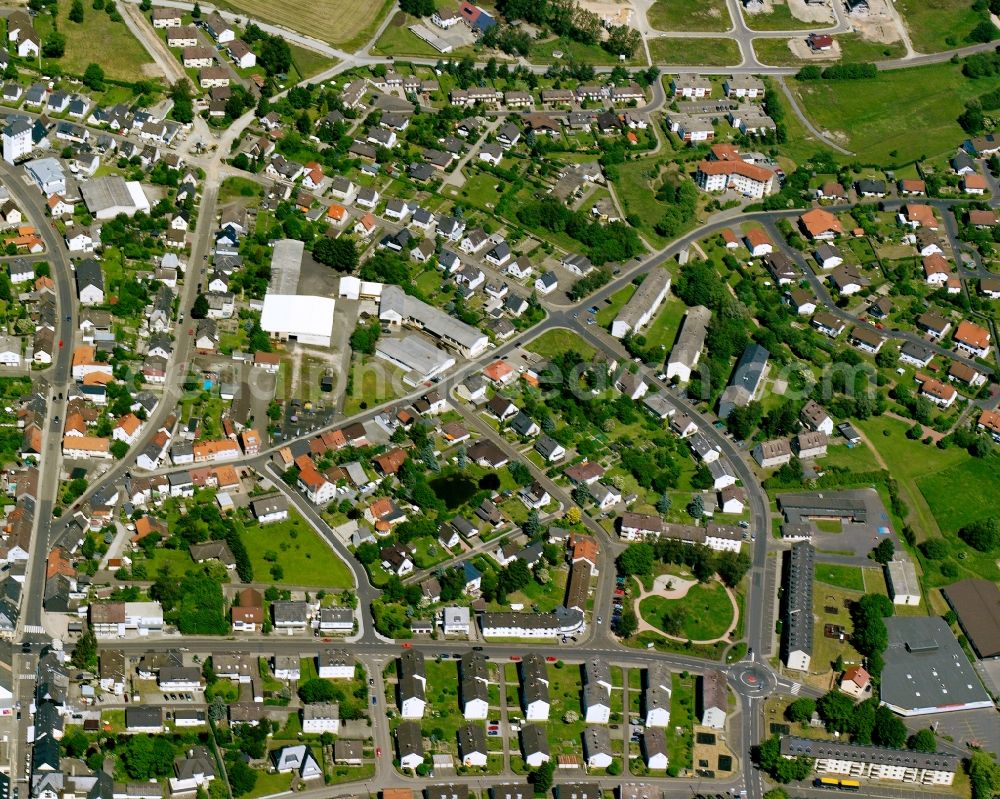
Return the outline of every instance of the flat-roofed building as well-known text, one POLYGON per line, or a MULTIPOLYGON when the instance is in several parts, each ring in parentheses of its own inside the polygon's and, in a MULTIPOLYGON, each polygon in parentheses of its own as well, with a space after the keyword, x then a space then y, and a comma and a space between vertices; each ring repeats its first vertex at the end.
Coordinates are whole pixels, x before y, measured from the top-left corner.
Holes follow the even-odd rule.
POLYGON ((885 565, 885 575, 889 594, 894 604, 915 606, 919 605, 921 597, 920 586, 913 561, 908 560, 894 560, 885 565))
POLYGON ((982 579, 967 579, 942 589, 943 596, 957 616, 959 624, 977 655, 983 659, 993 659, 1000 658, 1000 587, 994 582, 982 579))

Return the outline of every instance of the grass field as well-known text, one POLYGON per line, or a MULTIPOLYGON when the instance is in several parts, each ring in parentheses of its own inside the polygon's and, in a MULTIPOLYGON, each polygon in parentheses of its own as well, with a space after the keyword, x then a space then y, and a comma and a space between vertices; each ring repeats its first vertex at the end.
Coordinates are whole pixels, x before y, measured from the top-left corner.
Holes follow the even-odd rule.
POLYGON ((814 521, 819 532, 836 534, 843 532, 842 523, 839 519, 819 519, 814 521))
POLYGON ((704 585, 700 584, 691 587, 683 598, 678 600, 669 600, 659 596, 649 596, 640 601, 640 613, 647 622, 662 630, 661 621, 664 613, 671 609, 679 607, 685 610, 680 635, 694 641, 706 641, 722 636, 728 628, 732 620, 732 605, 724 588, 721 583, 715 582, 704 585))
POLYGON ((630 284, 617 292, 610 297, 610 303, 603 306, 595 316, 597 324, 604 328, 609 328, 612 322, 620 310, 635 292, 637 286, 630 284))
POLYGON ((334 65, 337 61, 308 48, 300 47, 290 44, 290 50, 293 64, 301 79, 309 78, 334 65))
POLYGON ((550 358, 571 350, 578 352, 586 360, 591 360, 596 353, 595 349, 585 342, 576 334, 564 329, 553 329, 547 331, 527 345, 526 349, 539 355, 544 358, 550 358))
POLYGON ((653 227, 663 218, 663 206, 656 200, 653 182, 657 182, 660 171, 660 159, 645 158, 626 162, 617 166, 618 178, 615 182, 615 188, 626 215, 639 217, 641 233, 645 239, 655 246, 664 246, 668 241, 656 233, 653 227))
POLYGON ((315 586, 329 589, 351 589, 354 584, 353 576, 342 559, 319 538, 313 529, 295 512, 290 510, 288 520, 264 526, 249 524, 242 535, 253 565, 255 579, 266 581, 273 579, 271 573, 272 565, 279 565, 283 573, 282 578, 273 580, 277 584, 315 586), (273 556, 275 561, 268 560, 273 556))
POLYGON ((648 40, 651 60, 656 64, 680 65, 731 66, 739 64, 741 60, 739 48, 734 40, 726 38, 700 38, 694 39, 662 37, 648 40))
MULTIPOLYGON (((874 61, 902 57, 905 53, 905 48, 900 41, 888 44, 866 40, 855 34, 838 35, 837 40, 841 48, 841 61, 847 62, 874 61)), ((753 41, 753 48, 761 63, 776 66, 793 66, 809 63, 826 64, 836 60, 815 62, 797 57, 788 46, 788 39, 758 38, 753 41)))
POLYGON ((680 0, 657 0, 647 11, 647 18, 651 27, 664 31, 726 31, 732 27, 732 21, 724 0, 707 0, 696 5, 680 0))
POLYGON ((666 736, 669 763, 684 768, 692 767, 693 741, 693 728, 695 708, 695 677, 691 675, 684 677, 675 672, 672 677, 671 712, 670 719, 672 728, 682 730, 681 735, 671 734, 666 736))
POLYGON ((327 0, 321 4, 308 0, 285 0, 279 4, 266 0, 220 0, 216 5, 234 12, 247 14, 259 20, 282 26, 339 46, 348 51, 356 50, 369 40, 377 27, 393 5, 392 0, 372 0, 362 3, 351 0, 327 0))
POLYGON ((936 470, 918 479, 917 486, 926 499, 943 532, 953 532, 971 522, 1000 514, 1000 461, 994 457, 984 459, 969 458, 946 469, 936 470))
POLYGON ((815 579, 819 582, 829 585, 840 587, 849 590, 863 592, 865 587, 863 573, 859 567, 819 563, 815 567, 815 579))
MULTIPOLYGON (((83 23, 73 23, 68 20, 71 3, 59 4, 58 30, 66 36, 65 55, 56 61, 65 72, 81 75, 90 63, 99 63, 107 77, 130 82, 143 77, 155 77, 161 74, 142 45, 132 34, 123 22, 113 22, 106 12, 93 10, 89 3, 85 4, 83 23)), ((39 14, 35 19, 35 29, 43 41, 51 30, 52 20, 48 14, 39 14)))
POLYGON ((871 450, 863 443, 853 447, 849 447, 845 445, 830 445, 822 465, 826 467, 840 467, 856 472, 878 470, 879 466, 871 450))
POLYGON ((981 18, 972 8, 972 4, 966 0, 899 0, 897 8, 909 30, 913 47, 920 52, 931 53, 967 44, 966 37, 981 18))
POLYGON ((772 11, 768 13, 745 14, 745 20, 748 28, 752 30, 771 31, 797 30, 801 29, 805 30, 818 27, 816 23, 808 22, 795 17, 791 12, 787 4, 780 4, 772 3, 772 11))
POLYGON ((819 128, 828 130, 837 139, 856 152, 863 161, 885 162, 894 159, 931 158, 950 153, 965 135, 956 120, 962 112, 964 101, 978 92, 978 86, 962 76, 958 65, 943 63, 930 66, 883 72, 873 79, 860 81, 825 81, 801 82, 790 80, 789 85, 799 98, 800 105, 819 128), (900 125, 894 115, 885 113, 884 108, 907 107, 908 124, 900 125))
MULTIPOLYGON (((532 63, 549 64, 571 60, 578 63, 599 65, 604 64, 619 64, 618 56, 613 55, 596 44, 588 45, 563 37, 533 42, 530 48, 528 58, 532 63), (554 53, 558 51, 563 54, 561 58, 556 58, 554 53)), ((634 56, 622 63, 633 66, 646 66, 645 54, 642 47, 638 47, 634 56)))

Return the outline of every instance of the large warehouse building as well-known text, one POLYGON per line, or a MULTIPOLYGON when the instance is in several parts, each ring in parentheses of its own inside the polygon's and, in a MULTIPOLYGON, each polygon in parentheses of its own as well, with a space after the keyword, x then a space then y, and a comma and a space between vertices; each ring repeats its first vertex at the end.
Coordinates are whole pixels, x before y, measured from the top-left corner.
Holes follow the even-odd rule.
POLYGON ((881 677, 881 699, 883 704, 902 716, 917 716, 935 713, 993 707, 993 703, 968 659, 947 623, 939 617, 894 617, 884 619, 888 634, 888 646, 884 654, 884 666, 881 677))
POLYGON ((80 184, 81 193, 85 204, 90 214, 98 220, 112 219, 121 214, 131 217, 139 211, 150 212, 150 206, 139 181, 125 181, 121 176, 110 175, 93 179, 80 184))
POLYGON ((268 293, 265 297, 261 319, 261 328, 274 338, 281 340, 293 339, 303 344, 328 347, 331 345, 335 304, 334 299, 325 297, 272 294, 268 293))
POLYGON ((404 381, 409 385, 414 386, 438 376, 455 365, 455 358, 443 350, 436 347, 428 340, 417 334, 410 334, 401 338, 381 338, 377 345, 376 356, 392 363, 405 371, 404 381))
POLYGON ((1000 588, 996 583, 983 579, 966 579, 943 589, 944 597, 957 616, 961 627, 977 655, 982 659, 991 659, 1000 658, 1000 588))

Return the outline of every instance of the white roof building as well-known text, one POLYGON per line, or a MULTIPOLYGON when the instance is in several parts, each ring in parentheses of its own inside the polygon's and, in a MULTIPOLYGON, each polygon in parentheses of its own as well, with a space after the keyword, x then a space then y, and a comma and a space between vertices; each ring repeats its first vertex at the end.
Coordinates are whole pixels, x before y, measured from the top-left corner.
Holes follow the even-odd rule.
POLYGON ((261 327, 273 337, 283 340, 294 338, 300 343, 327 347, 331 345, 335 304, 335 300, 327 297, 274 294, 267 294, 264 299, 263 310, 261 316, 261 327))

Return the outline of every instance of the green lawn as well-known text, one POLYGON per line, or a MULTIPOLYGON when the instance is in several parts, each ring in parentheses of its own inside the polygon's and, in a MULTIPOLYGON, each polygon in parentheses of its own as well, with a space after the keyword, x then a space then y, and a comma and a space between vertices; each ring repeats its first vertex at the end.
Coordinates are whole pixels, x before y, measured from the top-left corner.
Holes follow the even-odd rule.
POLYGON ((604 328, 608 329, 620 310, 635 292, 636 286, 631 283, 615 293, 609 298, 610 302, 602 307, 595 316, 597 324, 604 328))
POLYGON ((750 30, 773 31, 816 29, 823 26, 799 19, 792 14, 787 4, 780 4, 772 3, 772 11, 768 13, 745 14, 745 20, 750 30))
POLYGON ((661 621, 664 613, 678 607, 684 610, 680 635, 695 641, 702 641, 716 638, 724 634, 732 621, 732 606, 724 587, 718 581, 707 584, 699 584, 691 587, 683 598, 678 600, 669 600, 659 596, 649 596, 640 601, 640 613, 645 620, 662 630, 661 621))
POLYGON ((647 347, 662 346, 666 352, 671 349, 687 308, 682 301, 670 295, 664 302, 653 321, 642 333, 645 337, 647 347))
POLYGON ((282 578, 273 580, 277 584, 315 586, 327 589, 351 589, 354 585, 353 576, 345 563, 315 532, 297 512, 290 510, 288 520, 264 526, 250 524, 245 528, 243 539, 252 561, 256 580, 264 581, 272 580, 271 568, 275 565, 282 567, 282 578))
MULTIPOLYGON (((142 77, 155 77, 162 74, 154 65, 146 50, 132 34, 123 21, 114 23, 106 12, 92 9, 90 3, 84 3, 84 20, 80 23, 69 22, 68 17, 72 3, 59 3, 58 30, 66 36, 65 56, 54 61, 66 72, 81 75, 89 64, 98 63, 109 78, 132 82, 142 77)), ((43 42, 52 28, 52 18, 46 13, 35 16, 35 28, 43 42)))
POLYGON ((798 97, 800 105, 816 126, 825 130, 858 154, 858 158, 867 162, 903 161, 915 158, 932 158, 949 154, 965 136, 957 121, 966 101, 985 89, 964 78, 957 64, 943 63, 919 68, 880 72, 876 78, 859 81, 789 81, 789 85, 798 97), (900 124, 895 115, 883 112, 887 108, 907 108, 907 125, 900 124))
POLYGON ((732 21, 724 0, 706 0, 695 5, 683 0, 656 0, 647 11, 647 18, 651 27, 664 31, 726 31, 732 27, 732 21))
POLYGON ((838 519, 819 519, 814 521, 819 532, 839 534, 843 531, 842 522, 838 519))
POLYGON ((972 8, 973 4, 964 0, 899 0, 897 7, 901 16, 907 25, 914 48, 921 52, 929 53, 949 49, 967 44, 967 36, 981 18, 972 8))
POLYGON ((668 762, 683 769, 692 767, 693 743, 693 728, 695 708, 695 677, 691 675, 685 677, 675 672, 672 677, 671 712, 670 716, 671 728, 683 730, 681 735, 671 734, 666 736, 668 751, 668 762))
POLYGON ((290 44, 292 62, 301 79, 306 79, 336 64, 338 61, 310 49, 290 44))
POLYGON ((556 328, 547 331, 527 345, 526 349, 539 355, 544 358, 550 358, 571 350, 576 351, 586 360, 592 360, 596 354, 596 350, 580 338, 577 334, 567 330, 556 328))
POLYGON ((967 458, 949 468, 935 471, 917 479, 917 486, 926 499, 943 532, 953 532, 971 522, 1000 514, 1000 461, 995 456, 984 459, 967 458))
POLYGON ((865 590, 863 572, 859 567, 819 563, 815 567, 815 577, 818 582, 843 588, 850 590, 863 592, 865 590))
POLYGON ((649 40, 650 57, 655 65, 678 65, 731 66, 738 65, 741 60, 739 48, 734 39, 724 38, 697 38, 693 39, 661 37, 649 40))
POLYGON ((876 460, 870 449, 864 443, 851 447, 844 445, 829 445, 826 455, 821 464, 826 467, 840 467, 856 472, 872 471, 879 468, 876 460))

